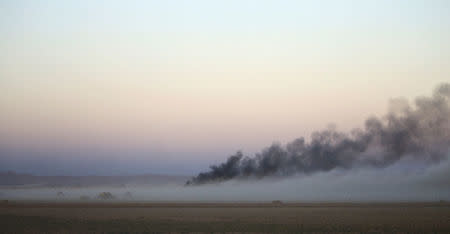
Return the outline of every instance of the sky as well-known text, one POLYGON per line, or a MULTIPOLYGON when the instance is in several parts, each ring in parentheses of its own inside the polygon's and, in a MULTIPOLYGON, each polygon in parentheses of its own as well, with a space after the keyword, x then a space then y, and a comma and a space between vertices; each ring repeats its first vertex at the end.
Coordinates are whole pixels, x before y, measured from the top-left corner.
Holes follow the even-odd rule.
POLYGON ((333 124, 342 131, 360 127, 368 116, 385 114, 390 99, 400 97, 412 98, 430 94, 433 87, 450 79, 450 2, 434 0, 386 1, 244 1, 44 1, 0 0, 0 169, 37 174, 133 174, 140 173, 195 174, 238 150, 253 154, 273 142, 287 142, 333 124))

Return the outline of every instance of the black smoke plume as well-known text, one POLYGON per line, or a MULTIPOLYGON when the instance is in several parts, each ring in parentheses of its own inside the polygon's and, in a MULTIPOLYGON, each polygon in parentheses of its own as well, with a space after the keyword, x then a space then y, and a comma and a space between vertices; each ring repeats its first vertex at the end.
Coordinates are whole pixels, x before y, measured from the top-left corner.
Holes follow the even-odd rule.
POLYGON ((450 147, 450 84, 445 83, 436 87, 432 96, 416 98, 414 106, 409 105, 407 100, 401 99, 392 101, 390 110, 386 116, 380 119, 375 117, 368 118, 363 129, 354 129, 349 133, 339 132, 332 128, 312 133, 309 143, 302 137, 295 140, 285 145, 274 144, 258 153, 253 157, 244 156, 240 151, 229 157, 226 162, 211 166, 209 171, 200 173, 187 182, 186 185, 195 185, 219 182, 239 178, 260 178, 270 176, 288 176, 296 174, 308 174, 336 169, 349 169, 362 166, 379 167, 385 167, 392 164, 405 157, 412 157, 427 162, 436 162, 446 157, 450 147))

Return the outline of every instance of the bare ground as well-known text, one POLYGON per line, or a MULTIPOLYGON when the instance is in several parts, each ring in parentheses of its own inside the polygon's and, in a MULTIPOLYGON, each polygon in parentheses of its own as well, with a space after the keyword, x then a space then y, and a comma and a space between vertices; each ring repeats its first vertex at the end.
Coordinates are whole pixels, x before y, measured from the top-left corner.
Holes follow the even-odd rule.
POLYGON ((69 203, 43 202, 5 202, 0 205, 0 233, 152 233, 159 232, 186 233, 215 232, 222 233, 227 232, 238 233, 247 232, 258 233, 262 232, 273 233, 287 232, 294 233, 445 233, 450 233, 450 204, 445 202, 435 203, 285 203, 281 204, 261 203, 139 203, 123 202, 119 203, 89 202, 82 203, 76 202, 69 203))

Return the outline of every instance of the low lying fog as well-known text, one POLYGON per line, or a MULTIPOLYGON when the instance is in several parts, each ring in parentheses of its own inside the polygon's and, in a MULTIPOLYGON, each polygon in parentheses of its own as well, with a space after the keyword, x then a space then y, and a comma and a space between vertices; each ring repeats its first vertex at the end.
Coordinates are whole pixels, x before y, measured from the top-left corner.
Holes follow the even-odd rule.
POLYGON ((425 167, 422 163, 417 163, 413 160, 402 160, 386 168, 360 168, 349 171, 334 170, 329 172, 318 173, 307 176, 300 176, 279 179, 247 180, 233 180, 219 184, 211 184, 195 186, 152 186, 144 187, 128 186, 120 188, 116 187, 78 188, 65 187, 61 188, 0 188, 0 198, 14 200, 44 200, 77 201, 85 200, 92 201, 99 201, 98 195, 103 192, 109 192, 114 197, 110 199, 102 199, 110 201, 194 201, 202 202, 223 201, 245 201, 252 202, 277 200, 292 201, 423 201, 450 200, 450 154, 445 161, 425 167))

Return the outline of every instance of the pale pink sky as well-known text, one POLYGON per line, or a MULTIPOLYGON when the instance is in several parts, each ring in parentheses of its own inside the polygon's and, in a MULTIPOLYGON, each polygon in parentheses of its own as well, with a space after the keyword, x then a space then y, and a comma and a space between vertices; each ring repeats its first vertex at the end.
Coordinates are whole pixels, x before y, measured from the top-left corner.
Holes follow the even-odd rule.
MULTIPOLYGON (((253 153, 275 141, 284 143, 300 136, 305 136, 332 123, 345 130, 361 126, 366 117, 385 113, 390 98, 401 97, 413 98, 419 95, 428 95, 436 84, 450 80, 450 4, 445 1, 379 1, 373 3, 322 1, 228 1, 221 3, 206 1, 194 1, 190 4, 174 1, 163 3, 145 1, 92 3, 88 1, 2 1, 0 9, 0 136, 0 147, 8 149, 26 149, 30 151, 47 151, 95 150, 124 152, 136 150, 149 153, 138 154, 137 159, 162 161, 166 158, 214 162, 238 149, 253 153)), ((74 158, 60 153, 59 157, 74 158)), ((106 154, 99 159, 110 157, 106 154)))

